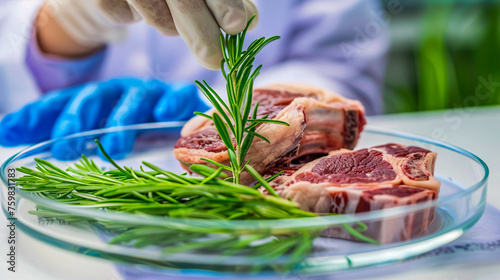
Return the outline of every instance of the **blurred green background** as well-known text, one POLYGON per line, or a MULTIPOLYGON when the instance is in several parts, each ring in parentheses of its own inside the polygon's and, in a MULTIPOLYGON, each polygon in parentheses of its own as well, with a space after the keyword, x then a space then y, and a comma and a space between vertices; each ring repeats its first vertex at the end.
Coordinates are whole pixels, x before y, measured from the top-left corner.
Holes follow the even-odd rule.
MULTIPOLYGON (((385 113, 392 113, 444 109, 449 108, 482 106, 500 104, 500 1, 432 1, 400 0, 402 9, 399 13, 390 15, 390 29, 392 46, 389 54, 384 95, 385 113)), ((387 9, 395 0, 382 0, 387 9)))

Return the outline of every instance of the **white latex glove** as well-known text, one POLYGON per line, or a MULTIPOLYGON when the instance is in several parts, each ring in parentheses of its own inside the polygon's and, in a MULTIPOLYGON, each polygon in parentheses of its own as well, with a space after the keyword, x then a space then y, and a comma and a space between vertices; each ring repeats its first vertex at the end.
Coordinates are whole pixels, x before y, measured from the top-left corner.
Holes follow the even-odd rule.
MULTIPOLYGON (((233 35, 242 32, 251 16, 259 14, 252 0, 48 0, 47 2, 55 17, 61 25, 78 43, 91 47, 95 47, 114 42, 120 41, 125 35, 125 25, 133 23, 143 19, 147 24, 152 26, 162 34, 168 36, 181 36, 201 65, 209 69, 219 69, 222 58, 222 54, 219 37, 221 28, 225 32, 233 35)), ((256 26, 258 18, 255 18, 250 29, 256 26)))

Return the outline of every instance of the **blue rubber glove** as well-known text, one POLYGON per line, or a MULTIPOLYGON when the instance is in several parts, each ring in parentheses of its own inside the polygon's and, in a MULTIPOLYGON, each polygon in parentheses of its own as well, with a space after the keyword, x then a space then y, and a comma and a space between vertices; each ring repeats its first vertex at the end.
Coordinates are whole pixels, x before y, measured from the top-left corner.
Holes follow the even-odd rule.
MULTIPOLYGON (((42 99, 26 106, 17 112, 7 115, 0 123, 0 145, 7 146, 12 146, 35 143, 97 128, 136 124, 157 121, 179 121, 186 120, 192 117, 194 111, 205 111, 210 109, 199 97, 196 87, 191 84, 166 84, 157 80, 143 81, 136 79, 123 78, 97 83, 91 83, 46 94, 42 99)), ((128 132, 116 132, 105 136, 101 140, 106 150, 112 155, 125 154, 131 151, 135 140, 135 134, 128 132)), ((67 145, 62 142, 58 145, 53 145, 52 151, 58 159, 71 159, 80 156, 80 152, 83 148, 73 141, 71 145, 67 145)))

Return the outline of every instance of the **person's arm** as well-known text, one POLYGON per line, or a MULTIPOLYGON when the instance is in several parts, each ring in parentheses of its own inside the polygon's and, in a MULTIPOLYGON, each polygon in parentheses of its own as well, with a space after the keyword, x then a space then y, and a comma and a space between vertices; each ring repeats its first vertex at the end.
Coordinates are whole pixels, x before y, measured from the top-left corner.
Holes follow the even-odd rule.
POLYGON ((186 5, 185 1, 169 0, 164 1, 148 0, 139 1, 131 0, 102 0, 98 1, 76 0, 48 0, 38 14, 34 30, 35 36, 31 43, 28 51, 27 64, 33 73, 42 91, 65 87, 88 81, 90 76, 99 73, 102 54, 99 50, 109 43, 121 42, 125 35, 125 25, 144 19, 146 23, 152 26, 161 34, 171 36, 180 35, 202 66, 211 69, 219 68, 222 55, 219 36, 221 29, 231 33, 238 33, 245 27, 248 19, 258 11, 251 0, 213 0, 197 1, 191 5, 186 5), (47 77, 56 77, 51 79, 47 77))
POLYGON ((54 13, 45 2, 40 9, 35 19, 35 23, 32 31, 32 35, 29 40, 26 55, 26 65, 31 72, 41 92, 47 92, 53 90, 70 87, 96 79, 105 56, 104 45, 97 45, 91 46, 80 44, 71 36, 68 33, 55 18, 54 13))
POLYGON ((46 2, 40 10, 35 21, 35 32, 36 38, 40 51, 44 53, 44 54, 56 56, 61 58, 76 59, 89 56, 97 51, 104 46, 104 43, 100 45, 99 44, 90 46, 86 46, 78 42, 61 26, 60 22, 56 20, 54 13, 57 12, 52 10, 46 2))
MULTIPOLYGON (((47 92, 53 90, 69 87, 97 79, 105 56, 106 43, 102 40, 98 40, 94 42, 83 43, 69 32, 68 26, 64 26, 61 18, 74 18, 77 23, 87 19, 83 12, 74 14, 71 10, 66 9, 67 2, 61 1, 47 1, 39 10, 35 18, 32 33, 28 43, 25 62, 41 92, 47 92)), ((117 28, 111 27, 105 34, 113 34, 105 37, 114 38, 123 36, 124 28, 117 28)), ((83 2, 73 2, 77 6, 83 2)), ((88 23, 94 27, 97 23, 88 23)))
POLYGON ((285 55, 281 58, 282 62, 278 62, 271 66, 265 67, 261 75, 257 80, 259 85, 277 82, 307 82, 334 91, 347 97, 360 100, 365 107, 368 114, 382 114, 383 106, 381 89, 383 84, 385 68, 385 57, 389 43, 383 20, 376 17, 382 9, 375 1, 357 0, 338 1, 334 4, 329 0, 303 0, 294 5, 294 11, 289 15, 291 27, 282 40, 286 40, 285 55))
POLYGON ((0 0, 0 75, 3 76, 0 89, 2 100, 0 104, 0 112, 14 110, 21 107, 24 103, 39 97, 41 93, 56 89, 64 88, 94 80, 98 76, 100 67, 104 59, 104 49, 97 52, 88 51, 83 47, 78 48, 54 22, 54 18, 45 9, 44 0, 0 0), (47 48, 46 44, 39 44, 38 27, 46 36, 39 41, 46 42, 54 41, 56 44, 47 48), (69 51, 62 53, 48 53, 48 50, 57 50, 56 45, 65 46, 69 51), (79 53, 70 49, 84 51, 79 53))
MULTIPOLYGON (((35 46, 38 44, 30 44, 36 41, 34 35, 34 22, 36 21, 38 12, 45 1, 41 0, 0 0, 0 77, 2 81, 0 84, 0 113, 5 112, 11 112, 20 108, 28 102, 35 100, 40 97, 42 91, 37 83, 38 78, 33 73, 27 63, 27 55, 30 51, 29 46, 35 46)), ((69 84, 62 81, 59 75, 52 75, 55 67, 53 63, 52 58, 40 56, 40 65, 42 66, 37 68, 39 73, 44 73, 48 82, 56 84, 69 84)), ((78 73, 80 69, 76 67, 74 73, 78 73)), ((69 65, 65 65, 65 69, 69 65)))

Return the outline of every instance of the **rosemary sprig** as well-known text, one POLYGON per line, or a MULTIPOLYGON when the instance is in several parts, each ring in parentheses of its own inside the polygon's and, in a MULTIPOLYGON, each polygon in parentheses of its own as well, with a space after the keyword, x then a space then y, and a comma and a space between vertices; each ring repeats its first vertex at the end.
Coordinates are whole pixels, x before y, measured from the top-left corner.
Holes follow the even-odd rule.
POLYGON ((235 219, 266 219, 313 217, 317 214, 300 210, 297 204, 288 200, 265 195, 255 189, 225 181, 227 175, 222 172, 222 168, 216 169, 203 165, 194 165, 190 167, 204 178, 194 178, 164 170, 153 164, 145 161, 142 163, 153 171, 145 171, 141 165, 140 170, 119 166, 106 152, 96 139, 99 148, 106 159, 117 169, 104 172, 91 160, 84 156, 79 162, 65 171, 42 159, 36 159, 36 168, 32 169, 25 167, 17 168, 20 172, 28 174, 16 180, 23 190, 73 205, 74 207, 97 208, 104 208, 124 212, 160 215, 185 218, 216 218, 228 220, 235 219))
MULTIPOLYGON (((99 144, 103 156, 117 169, 104 171, 93 161, 84 156, 78 163, 64 171, 44 159, 36 159, 36 169, 22 167, 17 169, 25 175, 15 180, 23 190, 45 198, 55 200, 76 208, 91 208, 144 215, 163 216, 178 218, 214 219, 222 222, 232 220, 298 219, 318 216, 315 214, 301 210, 295 202, 263 194, 253 188, 225 181, 226 175, 221 168, 216 169, 203 165, 192 165, 192 169, 204 177, 194 178, 169 172, 149 162, 142 163, 152 170, 147 171, 142 167, 137 170, 132 168, 119 166, 99 144)), ((281 269, 288 269, 303 259, 311 251, 313 242, 323 228, 302 230, 280 230, 279 234, 271 231, 238 232, 233 230, 208 228, 186 223, 173 223, 168 225, 154 226, 131 224, 110 220, 96 220, 92 218, 59 212, 39 206, 37 210, 29 212, 40 217, 63 219, 70 222, 80 222, 84 221, 98 224, 111 232, 114 236, 109 242, 113 244, 128 244, 136 247, 163 246, 165 254, 195 250, 211 252, 224 255, 241 254, 258 257, 265 263, 280 257, 288 256, 287 266, 281 269)), ((343 225, 348 232, 362 241, 377 243, 359 232, 367 227, 362 224, 355 229, 348 225, 343 225)))
POLYGON ((278 35, 268 38, 263 37, 252 42, 245 51, 243 46, 248 28, 255 17, 255 14, 249 21, 245 30, 236 35, 221 35, 221 44, 223 52, 223 59, 221 63, 221 70, 226 82, 227 104, 217 92, 210 87, 206 81, 196 83, 201 91, 213 105, 217 112, 211 116, 198 112, 196 114, 212 120, 223 142, 227 148, 230 160, 229 170, 233 173, 233 183, 239 184, 241 172, 247 171, 273 195, 278 196, 265 180, 245 159, 255 137, 259 138, 264 141, 269 142, 265 137, 255 132, 259 123, 271 123, 281 125, 289 125, 284 121, 270 120, 265 116, 261 118, 257 117, 258 104, 252 107, 252 98, 254 81, 260 73, 262 64, 254 69, 253 64, 255 57, 267 44, 280 38, 278 35))

